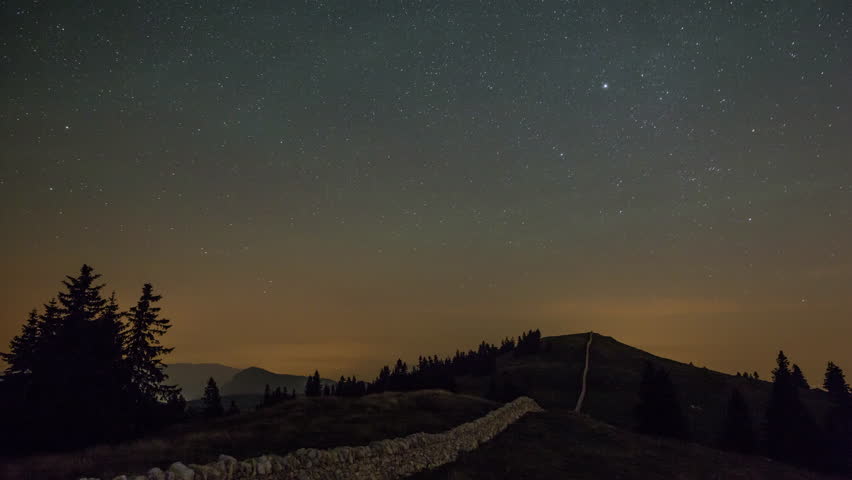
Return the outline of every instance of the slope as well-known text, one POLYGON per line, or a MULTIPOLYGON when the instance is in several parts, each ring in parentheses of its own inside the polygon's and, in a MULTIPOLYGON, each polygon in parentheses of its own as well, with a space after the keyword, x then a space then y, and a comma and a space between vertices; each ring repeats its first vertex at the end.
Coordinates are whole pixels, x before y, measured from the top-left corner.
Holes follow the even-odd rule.
MULTIPOLYGON (((650 361, 668 370, 675 385, 694 440, 711 445, 716 443, 724 417, 730 392, 736 386, 745 396, 751 411, 755 432, 761 431, 764 410, 771 390, 771 382, 747 379, 663 358, 621 343, 610 337, 595 334, 590 354, 591 367, 588 374, 588 390, 582 411, 596 418, 620 427, 633 428, 633 409, 637 402, 639 385, 645 362, 650 361)), ((496 375, 501 386, 509 382, 519 391, 537 400, 543 407, 570 408, 576 403, 584 362, 584 349, 588 334, 542 338, 542 353, 515 358, 509 353, 498 361, 496 375)), ((802 399, 817 419, 822 419, 830 404, 827 394, 819 390, 800 391, 802 399)))
POLYGON ((55 480, 88 476, 109 478, 129 472, 143 473, 153 466, 168 467, 172 462, 207 463, 215 461, 223 452, 241 459, 271 453, 283 455, 298 448, 329 448, 346 445, 350 446, 365 445, 372 441, 404 436, 423 431, 430 433, 441 432, 484 415, 500 405, 480 398, 433 390, 403 393, 390 392, 357 398, 322 397, 316 398, 298 398, 258 411, 251 411, 235 416, 176 425, 148 438, 116 445, 102 445, 75 452, 39 455, 17 459, 4 459, 0 464, 0 478, 12 480, 23 479, 55 480))
POLYGON ((415 474, 409 480, 426 480, 543 479, 568 478, 577 480, 620 479, 661 479, 730 479, 773 480, 777 479, 812 480, 829 478, 756 456, 746 456, 724 452, 694 444, 639 435, 612 426, 566 409, 552 409, 546 412, 528 414, 491 441, 470 452, 462 454, 456 462, 431 471, 415 474))

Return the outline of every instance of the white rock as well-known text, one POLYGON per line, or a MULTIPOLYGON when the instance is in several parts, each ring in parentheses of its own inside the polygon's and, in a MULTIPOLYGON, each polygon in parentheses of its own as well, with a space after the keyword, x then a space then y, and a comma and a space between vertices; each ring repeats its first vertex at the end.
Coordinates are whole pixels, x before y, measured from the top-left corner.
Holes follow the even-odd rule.
POLYGON ((180 462, 175 462, 169 467, 169 472, 173 474, 176 480, 194 480, 195 472, 180 462))
POLYGON ((156 467, 154 467, 147 472, 147 476, 148 480, 165 480, 166 476, 164 472, 160 469, 156 467))

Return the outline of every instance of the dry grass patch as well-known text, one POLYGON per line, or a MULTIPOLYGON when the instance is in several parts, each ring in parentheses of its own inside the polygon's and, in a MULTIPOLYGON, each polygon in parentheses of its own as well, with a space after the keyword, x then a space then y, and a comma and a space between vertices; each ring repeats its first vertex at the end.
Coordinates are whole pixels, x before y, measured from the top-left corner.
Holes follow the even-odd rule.
POLYGON ((345 445, 364 445, 372 441, 403 436, 422 431, 433 433, 444 431, 483 415, 500 405, 481 398, 435 390, 405 393, 394 392, 355 398, 300 398, 262 410, 205 422, 197 422, 174 426, 155 436, 119 445, 100 445, 76 452, 0 460, 0 477, 7 479, 57 480, 87 476, 110 478, 120 474, 140 474, 155 466, 163 468, 176 461, 201 464, 214 461, 222 453, 240 458, 253 457, 268 453, 283 454, 303 447, 328 448, 345 445))

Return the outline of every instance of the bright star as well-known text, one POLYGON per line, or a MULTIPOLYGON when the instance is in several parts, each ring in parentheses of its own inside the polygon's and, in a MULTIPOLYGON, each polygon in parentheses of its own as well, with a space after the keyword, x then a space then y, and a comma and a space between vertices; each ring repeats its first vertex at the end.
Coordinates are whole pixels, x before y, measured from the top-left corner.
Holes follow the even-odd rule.
POLYGON ((609 88, 609 86, 608 82, 604 82, 602 85, 602 89, 604 89, 605 90, 609 88))

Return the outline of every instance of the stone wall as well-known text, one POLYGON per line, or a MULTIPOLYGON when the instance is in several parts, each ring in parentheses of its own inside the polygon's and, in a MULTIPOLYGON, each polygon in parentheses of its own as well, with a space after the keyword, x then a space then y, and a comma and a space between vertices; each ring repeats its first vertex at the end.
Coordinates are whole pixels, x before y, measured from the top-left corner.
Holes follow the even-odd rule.
POLYGON ((460 452, 474 450, 480 444, 490 440, 526 413, 543 411, 535 401, 527 397, 521 397, 477 419, 444 432, 435 434, 417 433, 404 437, 373 442, 366 446, 354 447, 339 447, 327 450, 313 449, 300 449, 285 456, 267 455, 240 461, 226 455, 221 455, 218 461, 204 465, 174 463, 166 472, 154 467, 145 475, 115 477, 116 480, 259 480, 396 479, 427 469, 435 468, 455 460, 460 452))

